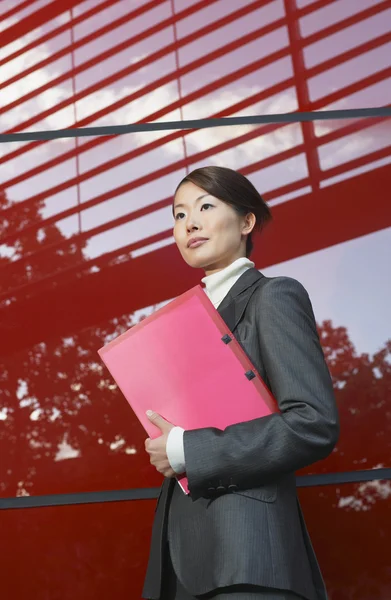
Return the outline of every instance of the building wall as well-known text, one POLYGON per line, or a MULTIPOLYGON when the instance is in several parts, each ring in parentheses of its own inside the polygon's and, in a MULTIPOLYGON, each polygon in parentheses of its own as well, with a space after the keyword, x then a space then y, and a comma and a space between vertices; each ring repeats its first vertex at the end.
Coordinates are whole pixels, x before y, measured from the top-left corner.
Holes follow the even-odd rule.
POLYGON ((391 565, 387 542, 391 496, 391 328, 389 319, 391 223, 391 177, 390 114, 379 109, 391 102, 391 3, 387 0, 236 0, 68 0, 63 2, 4 0, 0 3, 0 134, 9 134, 0 138, 0 457, 0 576, 5 599, 58 600, 140 598, 159 477, 150 466, 144 450, 145 434, 97 356, 97 348, 197 282, 203 274, 187 269, 173 245, 171 207, 173 191, 183 176, 193 168, 214 163, 237 169, 248 176, 272 206, 274 222, 256 239, 253 260, 265 274, 293 276, 303 282, 311 297, 325 353, 332 375, 341 418, 341 439, 330 457, 298 474, 299 495, 332 600, 391 598, 391 565), (59 135, 57 129, 92 128, 89 132, 59 135), (146 122, 161 122, 161 130, 146 130, 146 122), (245 117, 263 116, 263 121, 242 122, 245 117), (137 123, 141 127, 129 133, 123 126, 137 123), (177 122, 197 120, 181 129, 177 122), (378 110, 367 114, 354 111, 365 108, 378 110))

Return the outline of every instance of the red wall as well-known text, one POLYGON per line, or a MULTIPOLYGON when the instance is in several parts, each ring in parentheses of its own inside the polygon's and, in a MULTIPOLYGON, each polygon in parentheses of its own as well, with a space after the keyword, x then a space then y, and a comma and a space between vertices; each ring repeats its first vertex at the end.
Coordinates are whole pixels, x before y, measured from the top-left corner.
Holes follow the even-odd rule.
MULTIPOLYGON (((334 384, 341 417, 341 438, 332 456, 308 469, 305 474, 391 467, 390 357, 391 353, 389 251, 391 239, 391 173, 390 118, 355 118, 347 112, 342 119, 276 123, 0 143, 0 334, 0 494, 2 498, 154 487, 161 485, 144 452, 144 433, 97 357, 97 348, 163 303, 198 282, 202 274, 186 268, 173 245, 170 207, 174 188, 187 171, 205 164, 219 164, 242 170, 271 204, 275 221, 256 241, 254 261, 267 274, 289 275, 302 281, 310 293, 334 384)), ((124 1, 3 1, 0 5, 1 38, 0 63, 0 134, 144 122, 380 107, 391 102, 391 1, 267 0, 228 2, 221 0, 124 1)), ((4 599, 139 598, 141 590, 155 500, 137 500, 122 502, 1 510, 0 571, 4 599)), ((332 600, 391 598, 391 567, 387 545, 391 481, 309 487, 298 492, 332 600)))

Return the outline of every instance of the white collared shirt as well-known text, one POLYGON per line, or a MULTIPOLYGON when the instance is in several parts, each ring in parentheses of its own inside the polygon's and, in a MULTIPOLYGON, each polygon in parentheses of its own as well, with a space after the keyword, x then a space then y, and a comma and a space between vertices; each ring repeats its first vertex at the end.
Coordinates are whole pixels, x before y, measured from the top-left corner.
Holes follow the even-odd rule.
MULTIPOLYGON (((205 277, 201 280, 205 287, 205 292, 217 310, 220 304, 232 287, 245 271, 255 266, 255 264, 247 258, 241 257, 222 270, 205 277)), ((185 464, 184 448, 183 439, 184 429, 180 427, 174 427, 170 432, 167 439, 166 451, 169 462, 173 470, 178 474, 184 473, 186 469, 185 464)))

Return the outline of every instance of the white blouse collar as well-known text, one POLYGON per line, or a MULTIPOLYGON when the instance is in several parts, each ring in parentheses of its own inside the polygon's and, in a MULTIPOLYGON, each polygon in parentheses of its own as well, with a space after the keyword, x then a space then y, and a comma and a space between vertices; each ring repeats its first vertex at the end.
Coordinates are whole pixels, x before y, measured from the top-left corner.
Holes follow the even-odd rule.
POLYGON ((250 268, 254 267, 255 263, 245 257, 241 257, 222 270, 207 276, 201 280, 205 285, 205 292, 208 296, 216 308, 217 308, 228 292, 242 274, 250 268))

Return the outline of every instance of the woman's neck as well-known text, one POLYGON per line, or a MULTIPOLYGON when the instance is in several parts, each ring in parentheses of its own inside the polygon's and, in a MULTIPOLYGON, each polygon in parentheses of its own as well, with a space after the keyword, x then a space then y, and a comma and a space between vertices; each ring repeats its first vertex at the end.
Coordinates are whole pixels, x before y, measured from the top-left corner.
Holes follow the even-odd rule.
POLYGON ((229 268, 232 265, 237 261, 241 259, 245 259, 247 258, 243 255, 239 255, 229 259, 215 264, 205 268, 204 273, 205 271, 205 277, 208 277, 229 268))
POLYGON ((216 308, 220 303, 234 284, 246 270, 255 266, 254 263, 245 257, 240 257, 223 269, 214 272, 202 279, 202 283, 204 283, 206 293, 216 308))

